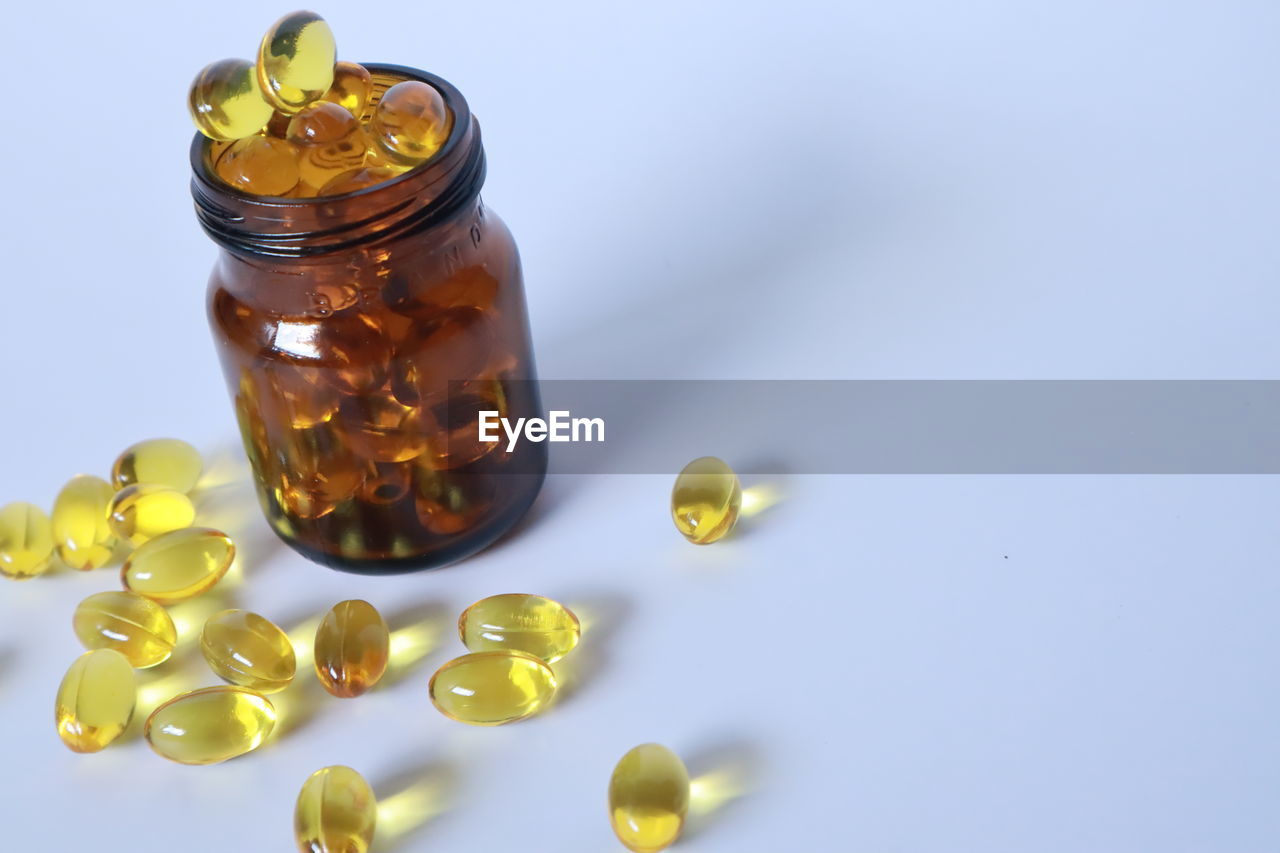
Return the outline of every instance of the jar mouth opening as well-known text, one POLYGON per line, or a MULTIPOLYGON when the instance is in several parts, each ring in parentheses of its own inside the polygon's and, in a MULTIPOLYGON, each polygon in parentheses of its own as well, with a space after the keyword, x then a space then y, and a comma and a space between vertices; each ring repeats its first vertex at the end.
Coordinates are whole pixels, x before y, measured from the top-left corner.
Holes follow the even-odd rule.
POLYGON ((383 182, 346 193, 311 197, 294 197, 253 194, 227 184, 213 172, 213 160, 210 156, 212 140, 196 131, 189 153, 192 172, 196 179, 217 191, 246 203, 286 207, 303 207, 368 196, 412 179, 451 154, 465 135, 471 117, 465 100, 454 86, 436 75, 410 67, 383 63, 360 63, 371 75, 398 78, 395 82, 414 80, 429 84, 440 93, 453 119, 449 135, 440 148, 427 160, 383 182))

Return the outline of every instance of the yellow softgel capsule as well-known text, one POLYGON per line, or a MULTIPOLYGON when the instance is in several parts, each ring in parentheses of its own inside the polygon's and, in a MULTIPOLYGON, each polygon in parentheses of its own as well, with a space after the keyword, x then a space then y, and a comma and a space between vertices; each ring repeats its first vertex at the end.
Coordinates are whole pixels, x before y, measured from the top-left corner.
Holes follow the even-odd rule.
POLYGON ((108 521, 113 533, 136 546, 164 533, 188 527, 195 520, 195 509, 190 499, 182 492, 164 486, 147 483, 140 483, 125 487, 115 494, 109 507, 108 521))
POLYGON ((365 600, 347 600, 334 605, 324 616, 317 630, 314 648, 314 666, 320 682, 330 694, 343 698, 359 696, 376 684, 385 671, 389 656, 389 631, 380 613, 365 600))
POLYGON ((296 802, 294 824, 296 842, 301 853, 367 853, 372 843, 376 826, 377 806, 374 792, 364 778, 352 768, 340 765, 322 768, 311 775, 303 785, 296 802))
POLYGON ((333 83, 322 99, 340 105, 357 118, 361 116, 367 106, 373 91, 373 81, 370 72, 359 64, 344 61, 340 61, 335 64, 333 72, 333 83))
POLYGON ((107 591, 91 595, 80 602, 73 614, 73 629, 80 642, 88 649, 112 649, 124 655, 132 667, 141 669, 157 665, 170 657, 178 640, 174 621, 162 607, 150 599, 132 592, 118 591, 107 591))
POLYGON ((40 574, 48 568, 54 548, 54 538, 50 519, 38 506, 24 502, 13 502, 0 509, 0 573, 14 579, 26 579, 40 574))
POLYGON ((196 484, 203 469, 202 459, 195 447, 182 440, 169 438, 158 438, 136 443, 125 449, 112 465, 112 482, 116 489, 139 483, 160 485, 185 493, 190 492, 196 484))
POLYGON ((165 533, 140 545, 126 560, 121 571, 122 583, 126 589, 163 604, 178 602, 200 595, 216 584, 231 566, 236 553, 234 543, 222 532, 208 528, 192 527, 165 533))
POLYGON ((229 186, 247 193, 264 196, 283 196, 295 188, 300 179, 298 151, 289 141, 267 136, 251 136, 236 141, 220 156, 214 166, 214 171, 229 186))
POLYGON ((678 839, 683 829, 690 798, 690 785, 688 773, 681 759, 667 747, 653 742, 635 747, 626 753, 616 766, 610 782, 608 798, 611 825, 622 844, 635 853, 655 853, 668 847, 678 839))
POLYGON ((81 570, 89 570, 101 567, 110 561, 116 541, 108 520, 108 509, 115 492, 111 485, 99 477, 82 474, 74 477, 63 487, 55 500, 51 521, 56 550, 61 560, 70 567, 81 570))
POLYGON ((192 765, 204 765, 222 762, 249 752, 259 747, 273 730, 277 717, 274 705, 265 697, 248 689, 232 686, 215 686, 181 694, 157 707, 146 721, 144 735, 152 749, 158 754, 175 762, 192 765))
POLYGON ((292 680, 296 670, 295 652, 285 632, 269 620, 255 613, 235 609, 218 612, 209 617, 203 628, 200 642, 202 653, 213 671, 220 677, 233 684, 264 693, 282 691, 292 680))
POLYGON ((82 753, 98 752, 122 734, 130 721, 136 704, 136 685, 134 670, 123 654, 111 649, 94 649, 83 654, 73 662, 61 682, 55 704, 55 719, 59 736, 71 750, 82 753))
POLYGON ((552 664, 567 654, 578 644, 581 630, 579 621, 574 613, 558 602, 541 596, 526 594, 501 594, 482 599, 465 610, 459 618, 458 627, 461 640, 470 651, 516 650, 525 652, 552 664))
POLYGON ((405 166, 417 165, 435 155, 447 139, 452 128, 453 118, 438 90, 422 81, 407 80, 396 84, 386 91, 377 105, 369 124, 369 130, 379 154, 390 162, 405 166))
POLYGON ((467 654, 445 663, 432 677, 428 688, 431 700, 438 710, 450 719, 476 726, 494 726, 521 720, 541 710, 555 694, 557 683, 554 673, 546 663, 532 655, 517 651, 488 651, 467 654))
POLYGON ((297 161, 302 180, 312 186, 321 187, 334 177, 363 165, 368 144, 365 132, 355 117, 344 107, 328 101, 321 101, 305 108, 294 116, 289 124, 286 137, 298 153, 297 161))
POLYGON ((298 11, 283 16, 265 34, 260 46, 257 64, 258 83, 270 104, 283 113, 296 113, 324 95, 334 83, 336 45, 332 32, 323 18, 311 11, 298 11))
POLYGON ((715 457, 701 457, 690 462, 678 475, 672 492, 671 505, 672 517, 676 527, 685 538, 696 544, 709 544, 719 540, 731 531, 737 520, 741 506, 742 494, 738 477, 726 463, 715 457))
POLYGON ((206 66, 196 77, 189 92, 188 106, 191 116, 199 132, 213 140, 230 141, 254 134, 270 120, 273 111, 259 85, 255 65, 243 59, 224 59, 206 66))

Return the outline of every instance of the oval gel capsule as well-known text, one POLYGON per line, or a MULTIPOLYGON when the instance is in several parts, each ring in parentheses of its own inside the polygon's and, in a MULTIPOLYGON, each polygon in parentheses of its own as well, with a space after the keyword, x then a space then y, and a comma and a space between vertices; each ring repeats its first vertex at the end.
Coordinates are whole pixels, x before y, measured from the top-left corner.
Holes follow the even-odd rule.
POLYGON ((195 520, 195 509, 187 494, 161 485, 143 483, 127 486, 115 494, 110 505, 108 519, 112 532, 136 546, 164 533, 188 527, 195 520))
POLYGON ((51 519, 37 506, 24 502, 13 502, 0 509, 0 573, 10 578, 22 580, 41 574, 49 567, 54 547, 51 519))
POLYGON ((579 619, 567 608, 553 600, 541 596, 525 594, 501 594, 482 599, 465 610, 459 618, 459 633, 463 643, 469 650, 475 652, 507 649, 525 652, 553 664, 577 646, 580 635, 579 619))
POLYGON ((336 44, 331 30, 324 19, 311 11, 298 11, 283 16, 265 34, 260 46, 257 63, 258 82, 269 103, 284 114, 296 113, 324 95, 333 84, 336 55, 336 44))
POLYGON ((110 561, 117 538, 109 525, 108 510, 115 493, 110 484, 96 476, 82 474, 74 477, 62 488, 55 500, 52 515, 52 531, 58 555, 63 562, 74 569, 89 570, 101 567, 110 561))
POLYGON ((216 584, 224 575, 234 560, 235 546, 226 535, 217 530, 196 527, 177 530, 163 534, 142 544, 131 554, 122 567, 121 578, 126 589, 163 604, 178 602, 201 594, 216 584))
POLYGON ((273 110, 259 87, 255 64, 241 59, 223 59, 206 66, 195 78, 189 91, 188 106, 191 117, 200 133, 213 140, 231 141, 254 134, 271 120, 273 110))
POLYGON ((129 724, 136 704, 136 683, 133 669, 125 656, 111 649, 96 649, 84 653, 73 662, 62 680, 55 702, 55 720, 60 738, 73 751, 83 753, 99 751, 120 736, 129 724))
POLYGON ((132 592, 106 591, 89 596, 78 605, 73 616, 73 628, 82 645, 89 649, 112 649, 124 655, 133 668, 148 668, 167 660, 171 655, 177 640, 177 633, 173 620, 163 608, 152 600, 132 592))
POLYGON ((112 480, 117 490, 138 483, 147 483, 164 486, 186 494, 196 486, 204 465, 199 452, 190 444, 182 440, 169 438, 159 438, 139 442, 126 449, 115 461, 112 468, 112 480))
POLYGON ((356 770, 340 765, 322 768, 311 775, 303 785, 296 802, 294 825, 298 848, 305 853, 367 853, 373 840, 376 825, 377 807, 374 791, 356 770))
POLYGON ((314 649, 314 667, 321 683, 330 694, 343 698, 359 696, 372 687, 383 675, 389 659, 389 631, 380 613, 368 602, 361 600, 350 600, 337 603, 323 618, 317 630, 314 649))
POLYGON ((255 613, 242 610, 224 610, 209 617, 203 628, 200 642, 202 653, 216 675, 231 683, 265 693, 281 691, 292 681, 296 668, 296 659, 293 647, 284 631, 267 619, 255 613))
POLYGON ((532 655, 516 651, 492 651, 467 654, 446 663, 432 676, 428 688, 432 702, 440 712, 451 719, 472 725, 491 726, 509 723, 531 716, 546 706, 556 692, 557 683, 554 673, 546 663, 532 655))
POLYGON ((737 520, 741 506, 741 488, 737 475, 726 463, 715 457, 701 457, 690 462, 678 475, 672 492, 671 507, 673 522, 682 535, 695 544, 710 544, 722 538, 731 531, 737 520))
POLYGON ((688 773, 681 759, 667 747, 654 743, 639 745, 626 753, 616 766, 610 782, 608 799, 611 823, 617 837, 628 849, 637 853, 655 853, 668 847, 678 839, 683 829, 689 804, 690 788, 688 773))
POLYGON ((265 697, 248 689, 232 686, 216 686, 181 694, 156 708, 146 722, 144 734, 152 749, 161 756, 179 763, 197 765, 213 764, 234 758, 258 748, 270 734, 276 722, 276 714, 273 704, 265 697))

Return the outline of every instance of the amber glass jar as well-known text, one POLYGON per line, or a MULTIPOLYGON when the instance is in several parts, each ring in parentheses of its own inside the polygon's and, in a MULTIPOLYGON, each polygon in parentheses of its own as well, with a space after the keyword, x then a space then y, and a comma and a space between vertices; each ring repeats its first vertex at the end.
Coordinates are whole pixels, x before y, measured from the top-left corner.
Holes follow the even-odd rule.
POLYGON ((381 185, 343 195, 294 199, 246 195, 220 182, 212 172, 211 143, 198 135, 192 147, 193 190, 199 222, 221 249, 208 287, 209 318, 264 511, 272 527, 293 548, 317 562, 345 570, 378 573, 432 567, 460 560, 490 544, 525 513, 539 490, 546 468, 545 444, 521 441, 513 452, 479 440, 478 411, 494 411, 509 419, 540 416, 519 258, 510 232, 478 197, 486 169, 479 128, 461 94, 444 80, 416 69, 367 64, 376 81, 373 103, 395 82, 415 78, 438 88, 454 118, 450 136, 434 159, 381 185))

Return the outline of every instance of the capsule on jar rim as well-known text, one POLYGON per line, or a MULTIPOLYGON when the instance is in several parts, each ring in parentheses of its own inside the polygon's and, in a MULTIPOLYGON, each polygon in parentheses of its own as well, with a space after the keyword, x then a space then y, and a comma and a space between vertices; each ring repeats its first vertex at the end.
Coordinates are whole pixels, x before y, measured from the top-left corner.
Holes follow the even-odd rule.
POLYGON ((123 487, 113 498, 109 507, 108 521, 113 533, 136 546, 167 532, 188 527, 195 519, 195 507, 185 493, 161 485, 141 483, 123 487))
POLYGON ((376 826, 377 805, 374 793, 364 778, 350 767, 337 765, 323 768, 312 774, 303 785, 296 801, 294 823, 295 837, 299 850, 305 853, 367 853, 373 840, 376 826))
POLYGON ((112 467, 112 482, 117 490, 138 483, 147 483, 164 486, 183 493, 189 492, 196 486, 203 469, 203 460, 194 446, 182 440, 170 438, 158 438, 138 442, 125 449, 115 461, 112 467))
POLYGON ((340 698, 351 698, 365 693, 383 676, 389 659, 389 631, 380 613, 369 602, 357 599, 339 602, 325 614, 316 632, 314 651, 314 666, 320 682, 329 693, 340 698))
POLYGON ((218 763, 242 755, 259 747, 271 733, 276 721, 276 710, 266 697, 245 688, 224 685, 196 690, 179 695, 158 706, 146 721, 144 735, 152 749, 159 755, 179 763, 197 765, 218 763))
POLYGON ((65 564, 79 570, 89 570, 101 567, 111 560, 116 538, 109 524, 108 510, 115 493, 111 485, 101 478, 81 473, 68 481, 56 497, 52 514, 52 531, 58 555, 65 564))
POLYGON ((671 504, 672 517, 676 527, 684 537, 694 544, 710 544, 722 538, 732 530, 739 516, 742 496, 740 483, 736 474, 726 463, 715 457, 701 457, 690 462, 679 474, 672 491, 671 504))
POLYGON ((442 714, 456 721, 479 726, 495 726, 517 721, 530 716, 547 706, 558 688, 555 674, 545 662, 527 653, 516 651, 490 651, 466 654, 443 664, 431 678, 428 688, 431 700, 442 714))
POLYGON ((542 596, 527 594, 501 594, 488 597, 473 604, 461 614, 458 625, 461 641, 471 651, 513 650, 525 652, 552 664, 566 655, 577 645, 580 635, 580 624, 575 614, 559 602, 542 596))
POLYGON ((112 649, 123 654, 134 668, 150 668, 170 658, 177 641, 177 632, 172 618, 159 604, 143 596, 128 591, 106 591, 87 596, 77 607, 73 616, 73 628, 82 645, 89 649, 103 648, 112 649))
POLYGON ((225 575, 235 558, 235 547, 229 537, 219 531, 208 528, 192 527, 165 533, 140 545, 127 559, 120 572, 125 588, 163 604, 178 602, 201 594, 211 588, 225 575))
POLYGON ((313 11, 295 11, 277 20, 263 37, 258 54, 257 67, 258 82, 268 102, 277 110, 286 114, 296 113, 325 94, 333 84, 336 50, 333 34, 326 21, 313 11))
POLYGON ((635 747, 625 754, 616 766, 610 782, 608 799, 611 825, 622 844, 635 853, 657 853, 674 843, 682 832, 689 805, 690 787, 688 773, 681 759, 667 747, 653 742, 635 747))
POLYGON ((59 687, 55 704, 55 721, 60 738, 73 751, 83 753, 96 752, 106 747, 123 733, 131 720, 136 702, 136 684, 134 670, 124 655, 112 649, 95 649, 80 655, 70 666, 59 687))
POLYGON ((24 502, 13 502, 0 508, 0 574, 21 581, 43 573, 49 567, 54 547, 54 541, 50 519, 38 506, 24 502))
POLYGON ((218 612, 209 617, 202 630, 200 644, 203 655, 213 671, 220 677, 233 684, 266 693, 282 690, 292 681, 296 668, 296 659, 293 647, 284 631, 268 619, 249 611, 231 609, 218 612))

